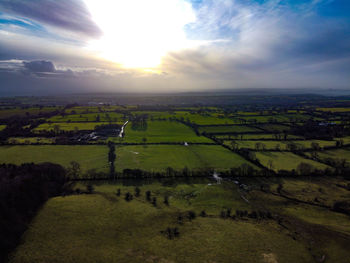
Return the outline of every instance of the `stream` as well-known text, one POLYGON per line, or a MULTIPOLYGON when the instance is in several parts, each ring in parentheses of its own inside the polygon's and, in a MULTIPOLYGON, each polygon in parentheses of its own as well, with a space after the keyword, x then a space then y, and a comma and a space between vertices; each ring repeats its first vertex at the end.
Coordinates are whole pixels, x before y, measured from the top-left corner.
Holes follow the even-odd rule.
POLYGON ((127 125, 129 121, 126 121, 123 125, 119 134, 118 137, 122 138, 123 136, 125 126, 127 125))

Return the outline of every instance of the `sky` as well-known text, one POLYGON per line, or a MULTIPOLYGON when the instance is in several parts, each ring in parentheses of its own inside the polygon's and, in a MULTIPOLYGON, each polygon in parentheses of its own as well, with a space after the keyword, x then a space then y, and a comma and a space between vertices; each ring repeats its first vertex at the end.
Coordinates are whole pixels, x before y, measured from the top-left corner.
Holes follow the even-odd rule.
POLYGON ((176 92, 271 88, 276 89, 350 89, 350 0, 138 0, 0 0, 0 96, 45 95, 98 92, 176 92))

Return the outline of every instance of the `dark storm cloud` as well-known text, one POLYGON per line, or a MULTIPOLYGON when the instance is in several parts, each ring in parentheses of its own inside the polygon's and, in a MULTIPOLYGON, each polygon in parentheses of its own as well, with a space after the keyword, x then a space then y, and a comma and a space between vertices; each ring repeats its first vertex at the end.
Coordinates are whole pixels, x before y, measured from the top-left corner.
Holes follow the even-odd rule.
POLYGON ((97 25, 92 21, 91 16, 84 3, 80 0, 0 0, 0 8, 7 12, 50 25, 92 37, 97 37, 101 35, 101 31, 97 25))
POLYGON ((48 72, 52 73, 56 71, 54 64, 50 61, 35 61, 25 62, 24 60, 23 64, 25 68, 26 69, 31 72, 38 73, 43 72, 41 73, 48 72))

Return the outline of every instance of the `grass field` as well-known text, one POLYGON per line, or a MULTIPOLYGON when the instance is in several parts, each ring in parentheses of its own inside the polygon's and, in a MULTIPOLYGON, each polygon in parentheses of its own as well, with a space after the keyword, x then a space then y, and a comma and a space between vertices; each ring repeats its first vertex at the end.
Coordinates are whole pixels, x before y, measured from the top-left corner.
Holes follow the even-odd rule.
POLYGON ((237 120, 232 119, 223 117, 218 117, 214 115, 206 114, 201 114, 186 112, 176 112, 176 113, 175 117, 178 119, 182 119, 186 121, 193 122, 199 125, 207 125, 234 124, 238 124, 237 120))
MULTIPOLYGON (((316 207, 303 205, 297 206, 293 203, 286 203, 284 199, 256 191, 244 193, 250 202, 243 201, 241 189, 229 181, 219 185, 211 183, 190 181, 186 183, 175 181, 163 183, 153 182, 139 186, 142 195, 129 202, 124 201, 125 192, 134 193, 134 186, 121 183, 95 183, 95 193, 91 195, 77 195, 53 198, 49 200, 33 221, 24 236, 21 244, 12 256, 11 263, 61 262, 69 263, 110 262, 174 262, 195 263, 203 262, 268 263, 313 262, 325 254, 328 262, 346 263, 348 252, 346 245, 348 241, 346 237, 350 232, 350 223, 344 215, 316 207), (219 215, 221 211, 230 208, 234 214, 237 209, 251 211, 261 206, 287 219, 282 222, 288 228, 280 226, 277 220, 235 219, 222 219, 219 215), (190 221, 184 217, 180 225, 177 220, 178 216, 192 210, 198 215, 204 209, 209 216, 196 218, 190 221), (178 228, 180 236, 169 240, 163 232, 167 227, 178 228), (152 192, 152 196, 157 198, 157 207, 146 201, 145 194, 148 190, 152 192), (162 201, 164 196, 168 196, 170 205, 166 206, 162 201), (121 189, 121 197, 116 196, 116 189, 121 189)), ((293 192, 308 188, 304 181, 290 190, 289 181, 282 181, 286 188, 293 192)), ((83 190, 86 186, 81 183, 75 186, 83 190)), ((304 191, 304 196, 309 193, 304 191)))
POLYGON ((344 108, 341 107, 337 108, 319 108, 315 109, 318 111, 322 111, 335 113, 346 112, 350 112, 350 108, 344 108))
POLYGON ((311 160, 303 158, 290 152, 256 152, 256 156, 260 163, 266 167, 269 167, 268 163, 271 159, 273 165, 272 169, 276 171, 281 170, 289 170, 289 171, 297 168, 300 163, 307 163, 313 165, 315 168, 320 169, 326 169, 328 166, 318 162, 311 160))
MULTIPOLYGON (((336 149, 332 150, 322 151, 317 152, 318 156, 319 159, 324 161, 329 158, 336 160, 340 160, 345 159, 348 166, 350 163, 350 149, 348 148, 344 148, 342 149, 336 149)), ((307 153, 310 155, 311 157, 311 153, 307 153)))
POLYGON ((202 126, 198 129, 200 133, 201 133, 205 132, 209 134, 222 133, 236 133, 253 132, 257 132, 262 131, 253 127, 237 125, 235 126, 202 126))
POLYGON ((267 260, 275 259, 279 262, 311 262, 311 257, 303 243, 292 239, 279 230, 278 224, 272 221, 260 222, 224 219, 218 218, 221 209, 230 207, 233 209, 250 207, 238 195, 230 190, 217 185, 211 186, 194 184, 196 185, 179 185, 175 187, 164 187, 160 185, 141 186, 142 197, 129 202, 114 194, 117 188, 121 188, 123 194, 127 191, 133 192, 133 187, 124 187, 120 185, 108 186, 96 186, 96 194, 53 198, 44 207, 35 219, 24 237, 24 243, 20 245, 15 254, 12 263, 53 262, 189 262, 252 262, 276 262, 267 260), (190 222, 186 218, 183 224, 179 225, 177 219, 178 214, 190 210, 198 212, 204 209, 216 217, 203 218, 199 217, 190 222), (160 233, 168 227, 179 227, 180 237, 170 240, 160 233), (159 201, 159 205, 155 207, 145 201, 144 192, 151 189, 159 201), (170 206, 166 207, 161 201, 164 194, 170 195, 170 206))
POLYGON ((150 171, 164 171, 167 167, 171 167, 176 170, 182 169, 185 167, 192 169, 211 168, 219 170, 226 170, 248 162, 238 155, 220 146, 215 145, 211 146, 205 145, 192 145, 188 146, 166 145, 149 145, 147 146, 118 146, 116 152, 117 156, 116 165, 116 170, 121 171, 126 168, 147 170, 150 171))
POLYGON ((111 105, 109 106, 103 105, 99 106, 78 106, 66 109, 65 108, 65 113, 70 114, 75 114, 94 113, 109 112, 117 110, 131 110, 136 108, 136 106, 132 105, 125 106, 111 105))
POLYGON ((266 131, 267 132, 277 133, 281 133, 285 131, 289 131, 290 129, 290 127, 285 125, 277 124, 260 124, 256 126, 266 131))
POLYGON ((51 144, 55 142, 55 140, 54 138, 36 137, 12 137, 7 140, 7 142, 10 144, 51 144))
MULTIPOLYGON (((215 137, 219 139, 225 139, 244 140, 259 140, 263 139, 276 140, 276 135, 274 134, 236 134, 234 135, 216 135, 215 137)), ((287 135, 287 139, 303 139, 303 137, 294 135, 287 135)), ((283 133, 281 136, 282 140, 283 138, 283 133)), ((350 137, 349 140, 350 142, 350 137)))
MULTIPOLYGON (((288 144, 294 143, 297 147, 304 149, 312 149, 312 143, 316 143, 318 144, 320 148, 326 147, 335 146, 336 141, 311 140, 299 141, 268 141, 260 140, 262 141, 254 140, 251 141, 247 140, 238 140, 234 141, 236 142, 239 148, 256 149, 257 144, 260 144, 264 146, 264 150, 273 150, 277 149, 282 150, 288 150, 288 144)), ((229 140, 224 142, 225 145, 230 146, 232 145, 232 141, 229 140)))
MULTIPOLYGON (((263 149, 269 150, 273 150, 277 148, 275 147, 279 147, 280 150, 285 150, 287 145, 280 141, 235 141, 237 144, 238 148, 256 149, 256 145, 259 144, 263 145, 265 148, 263 149)), ((232 146, 232 141, 224 141, 224 144, 230 147, 232 146)))
POLYGON ((279 115, 274 115, 254 116, 240 117, 240 118, 245 120, 248 122, 254 122, 263 123, 275 121, 278 122, 289 122, 294 121, 301 122, 311 118, 312 117, 308 115, 298 114, 277 114, 279 115))
POLYGON ((6 127, 6 125, 0 125, 0 131, 4 130, 6 127))
POLYGON ((46 113, 53 112, 58 110, 62 110, 62 107, 44 107, 40 108, 38 107, 22 108, 16 107, 16 108, 0 110, 0 118, 7 118, 15 116, 24 116, 37 115, 41 113, 46 113))
POLYGON ((96 126, 101 125, 106 125, 110 123, 106 122, 80 122, 76 123, 72 122, 67 123, 61 122, 57 122, 59 123, 45 123, 40 125, 32 131, 36 132, 45 131, 53 131, 56 125, 59 127, 59 130, 67 131, 84 130, 94 130, 96 126))
MULTIPOLYGON (((172 121, 147 121, 147 129, 144 131, 134 130, 130 122, 125 129, 125 133, 124 137, 120 142, 135 143, 142 143, 144 138, 146 138, 148 143, 171 142, 189 142, 196 143, 200 142, 209 143, 214 143, 209 139, 202 136, 197 136, 193 130, 185 125, 178 122, 172 121)), ((115 141, 119 142, 119 138, 115 141)))
POLYGON ((33 163, 50 162, 60 164, 65 167, 69 166, 71 161, 77 161, 81 166, 82 172, 85 172, 90 169, 96 169, 97 172, 104 172, 108 171, 108 146, 83 146, 79 145, 71 146, 53 145, 31 146, 24 145, 22 146, 0 146, 0 158, 1 162, 16 164, 28 163, 35 162, 33 163))
POLYGON ((46 120, 54 123, 55 122, 103 122, 124 123, 128 118, 122 114, 113 112, 107 112, 105 113, 96 113, 76 114, 66 115, 62 116, 60 115, 54 116, 46 120))

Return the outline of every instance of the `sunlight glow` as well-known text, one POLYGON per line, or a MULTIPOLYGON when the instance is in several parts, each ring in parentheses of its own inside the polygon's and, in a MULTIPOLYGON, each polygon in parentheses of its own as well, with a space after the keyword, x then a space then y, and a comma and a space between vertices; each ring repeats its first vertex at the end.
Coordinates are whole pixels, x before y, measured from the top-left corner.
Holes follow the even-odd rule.
POLYGON ((195 16, 191 4, 183 0, 96 0, 85 0, 94 20, 102 30, 104 34, 102 38, 96 41, 90 42, 89 48, 96 51, 102 57, 109 60, 130 68, 155 68, 160 65, 162 57, 168 52, 177 50, 188 47, 189 43, 186 38, 184 30, 185 25, 195 21, 195 16))

